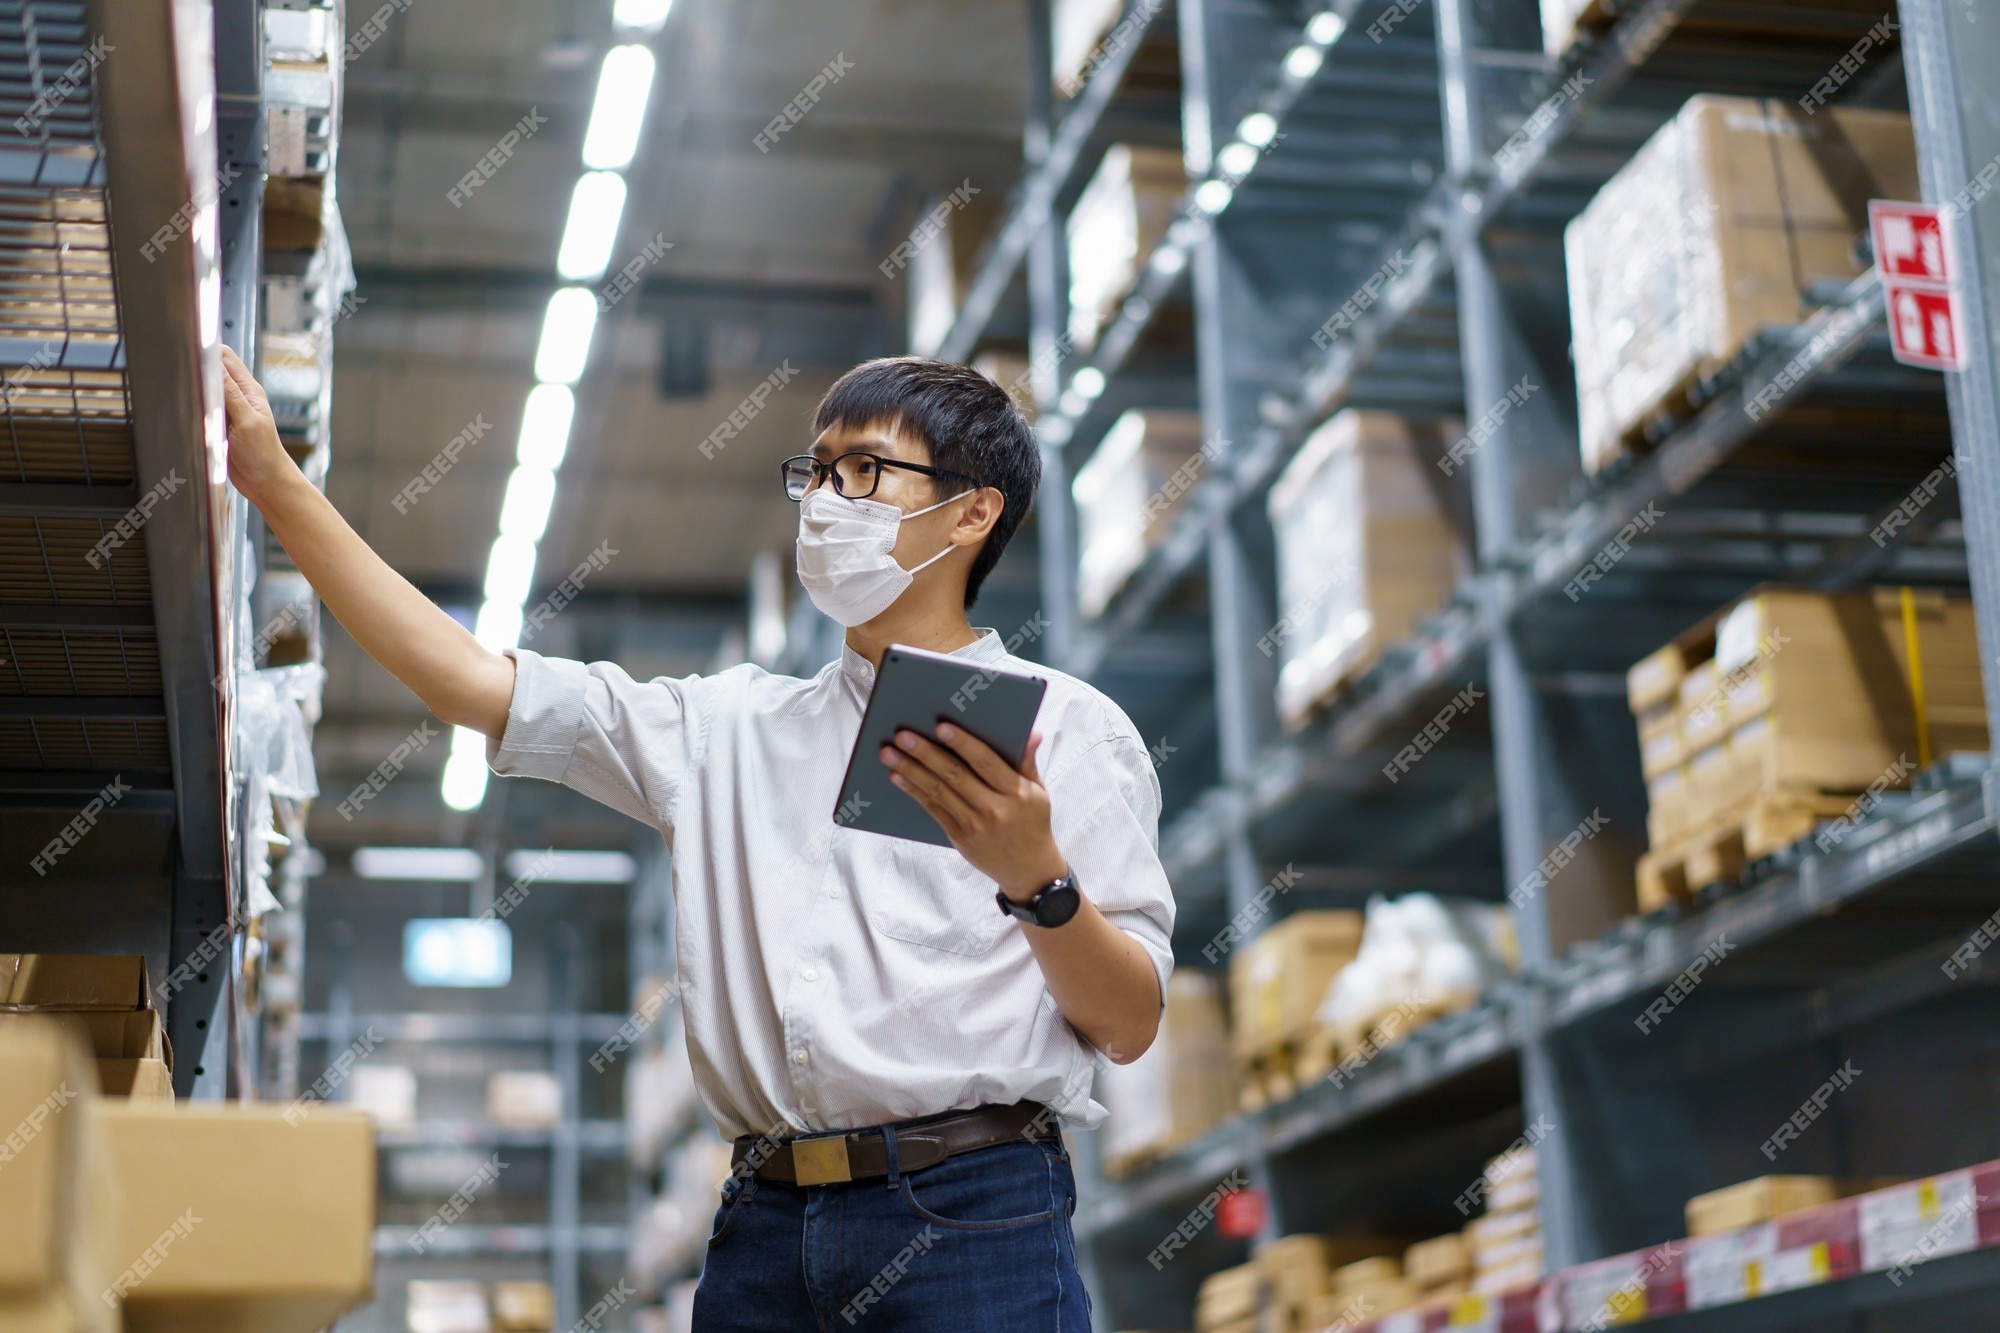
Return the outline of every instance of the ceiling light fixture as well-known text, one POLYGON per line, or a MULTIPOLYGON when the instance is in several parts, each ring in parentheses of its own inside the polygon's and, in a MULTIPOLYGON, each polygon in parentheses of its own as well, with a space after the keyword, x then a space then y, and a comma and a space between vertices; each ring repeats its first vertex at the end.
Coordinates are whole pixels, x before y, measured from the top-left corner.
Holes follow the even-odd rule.
POLYGON ((523 622, 523 609, 521 604, 488 600, 482 603, 477 615, 474 630, 475 638, 491 651, 501 652, 518 646, 523 622))
POLYGON ((545 383, 536 386, 527 396, 517 450, 517 462, 523 466, 538 466, 554 471, 564 458, 574 414, 574 394, 567 385, 545 383))
POLYGON ((524 537, 502 534, 492 543, 483 586, 484 597, 489 601, 520 605, 525 603, 536 560, 536 543, 524 537))
POLYGON ((583 164, 592 169, 623 169, 633 160, 642 128, 656 64, 652 52, 643 45, 627 44, 612 48, 605 56, 582 148, 583 164))
POLYGON ((554 472, 538 466, 522 465, 513 470, 506 487, 500 514, 499 529, 502 534, 539 542, 545 532, 556 488, 554 472))
POLYGON ((664 24, 671 8, 672 0, 615 0, 613 11, 613 22, 616 27, 644 33, 657 32, 664 24))
POLYGON ((566 287, 558 290, 550 298, 535 358, 535 373, 538 379, 548 383, 574 384, 580 379, 588 358, 590 341, 597 315, 597 304, 593 293, 583 287, 566 287))
POLYGON ((362 847, 353 851, 351 865, 354 874, 361 879, 383 880, 472 881, 483 872, 483 862, 478 853, 469 849, 444 847, 362 847))
POLYGON ((586 281, 596 279, 606 271, 617 236, 627 193, 624 177, 613 171, 594 171, 582 175, 575 186, 556 264, 561 277, 569 280, 586 281))
POLYGON ((485 759, 486 738, 480 733, 469 728, 455 727, 451 751, 443 773, 441 791, 445 803, 454 810, 467 811, 477 808, 483 799, 488 780, 488 771, 485 759))

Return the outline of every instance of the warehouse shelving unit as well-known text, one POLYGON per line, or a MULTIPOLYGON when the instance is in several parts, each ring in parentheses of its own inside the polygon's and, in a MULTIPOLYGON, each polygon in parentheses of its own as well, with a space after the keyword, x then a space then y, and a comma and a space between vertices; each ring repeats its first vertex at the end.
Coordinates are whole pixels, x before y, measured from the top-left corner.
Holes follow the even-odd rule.
MULTIPOLYGON (((1609 25, 1556 59, 1544 55, 1537 6, 1517 0, 1382 9, 1240 0, 1181 0, 1127 14, 1178 27, 1189 192, 1134 293, 1091 356, 1064 359, 1061 262, 1064 187, 1092 167, 1091 132, 1120 95, 1121 53, 1102 61, 1064 116, 1047 90, 1047 8, 1032 4, 1026 175, 942 353, 965 358, 987 341, 1022 258, 1048 481, 1038 508, 1049 661, 1112 688, 1143 731, 1203 728, 1190 691, 1211 691, 1215 748, 1188 748, 1200 782, 1162 766, 1169 806, 1161 846, 1180 901, 1184 962, 1260 892, 1275 866, 1298 864, 1307 905, 1353 905, 1365 891, 1469 880, 1498 900, 1592 809, 1610 811, 1613 831, 1514 912, 1524 973, 1472 1009, 1415 1031, 1348 1078, 1232 1121, 1118 1182, 1090 1182, 1076 1222, 1112 1326, 1183 1325, 1199 1278, 1244 1254, 1209 1228, 1164 1267, 1145 1261, 1159 1241, 1234 1172, 1268 1193, 1265 1233, 1367 1227, 1427 1234, 1460 1225, 1448 1202, 1527 1125, 1541 1124, 1542 1226, 1552 1268, 1675 1236, 1688 1195, 1771 1169, 1755 1145, 1849 1051, 1898 1067, 1902 1097, 1883 1080, 1787 1170, 1919 1174, 2000 1155, 2000 1131, 1944 1065, 1977 1066, 1994 968, 1951 979, 1937 965, 2000 902, 1999 785, 1986 762, 1940 763, 1831 850, 1794 849, 1688 913, 1630 917, 1630 868, 1645 810, 1622 672, 1644 653, 1760 581, 1971 587, 1987 663, 2000 662, 2000 415, 1993 360, 2000 208, 1973 208, 1955 222, 1974 365, 1942 377, 1892 363, 1875 275, 1830 292, 1798 326, 1761 335, 1679 415, 1652 423, 1649 452, 1584 479, 1577 456, 1561 227, 1689 95, 1705 91, 1797 98, 1881 15, 1846 5, 1647 0, 1604 6, 1609 25), (1478 418, 1526 374, 1542 389, 1505 419, 1472 458, 1460 515, 1478 558, 1449 604, 1302 731, 1282 734, 1271 701, 1276 665, 1254 645, 1280 617, 1263 493, 1306 435, 1337 406, 1387 407, 1422 419, 1478 418), (1160 404, 1158 382, 1126 384, 1132 351, 1157 319, 1189 303, 1197 350, 1189 376, 1218 452, 1164 540, 1097 621, 1076 618, 1067 482, 1123 407, 1160 404), (1880 545, 1866 535, 1947 452, 1956 457, 1962 511, 1880 545), (1378 778, 1382 762, 1469 680, 1488 702, 1392 790, 1378 778), (1692 959, 1726 939, 1730 969, 1650 1038, 1627 1025, 1692 959), (1649 504, 1668 515, 1586 598, 1558 596, 1576 571, 1649 504), (1205 605, 1204 655, 1126 676, 1132 655, 1187 630, 1205 605), (1276 129, 1248 172, 1221 173, 1217 151, 1258 110, 1276 129), (1918 1095, 1936 1124, 1922 1143, 1893 1124, 1918 1095)), ((1962 7, 1917 0, 1899 7, 1902 45, 1845 85, 1840 101, 1912 108, 1926 199, 1951 199, 1995 156, 1998 50, 1962 7)), ((1673 1327, 1834 1326, 1908 1295, 1856 1279, 1754 1305, 1675 1317, 1673 1327)), ((1973 1254, 1928 1274, 1961 1318, 1989 1319, 2000 1303, 1990 1255, 1973 1254)), ((2000 718, 2000 673, 1988 668, 1989 718, 2000 718)))
POLYGON ((230 728, 234 695, 228 610, 244 576, 231 546, 214 356, 219 327, 212 292, 241 252, 239 233, 219 229, 212 187, 221 143, 214 116, 217 71, 208 13, 162 3, 84 4, 77 0, 25 0, 0 12, 0 40, 9 50, 0 93, 21 136, 2 149, 8 218, 0 359, 5 365, 7 583, 4 760, 10 872, 0 878, 10 950, 145 953, 157 984, 172 986, 166 1011, 180 1093, 216 1098, 243 1086, 239 834, 230 728), (215 962, 184 981, 172 973, 221 927, 225 944, 215 962), (78 836, 48 865, 33 860, 65 828, 78 836), (99 79, 98 65, 121 49, 119 78, 99 79))
MULTIPOLYGON (((296 1025, 298 1040, 324 1051, 323 1067, 347 1049, 371 1056, 381 1047, 543 1047, 562 1092, 562 1118, 549 1128, 512 1128, 474 1119, 420 1118, 414 1124, 378 1126, 377 1141, 384 1154, 469 1149, 507 1154, 544 1153, 548 1161, 545 1221, 488 1225, 470 1219, 427 1235, 420 1255, 409 1244, 418 1227, 387 1223, 376 1226, 376 1255, 433 1271, 440 1262, 509 1255, 542 1255, 555 1296, 558 1327, 568 1327, 580 1314, 584 1260, 624 1254, 629 1234, 625 1226, 584 1221, 586 1159, 614 1158, 626 1150, 624 1121, 586 1118, 583 1088, 589 1056, 630 1021, 627 1013, 584 1013, 579 1005, 584 981, 582 950, 573 930, 561 929, 550 942, 547 969, 552 1000, 546 1012, 356 1012, 346 949, 336 948, 328 971, 327 1010, 300 1013, 296 1025)), ((338 1101, 344 1094, 336 1085, 330 1095, 338 1101)))

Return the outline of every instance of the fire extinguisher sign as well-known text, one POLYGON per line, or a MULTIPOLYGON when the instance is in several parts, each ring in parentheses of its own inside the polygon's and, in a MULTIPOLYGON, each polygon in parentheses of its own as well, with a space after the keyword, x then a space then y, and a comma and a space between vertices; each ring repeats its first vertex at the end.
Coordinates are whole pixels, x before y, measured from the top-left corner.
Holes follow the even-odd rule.
POLYGON ((1941 208, 1929 205, 1872 199, 1869 204, 1870 229, 1878 271, 1882 281, 1893 355, 1902 364, 1938 370, 1962 370, 1965 351, 1962 304, 1955 287, 1956 273, 1941 208))

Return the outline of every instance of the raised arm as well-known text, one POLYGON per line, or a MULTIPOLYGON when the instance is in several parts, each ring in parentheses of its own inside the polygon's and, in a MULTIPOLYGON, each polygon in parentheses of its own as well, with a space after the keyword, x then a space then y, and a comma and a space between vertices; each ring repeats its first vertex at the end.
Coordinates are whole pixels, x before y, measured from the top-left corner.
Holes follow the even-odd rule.
POLYGON ((409 688, 443 721, 499 737, 505 729, 513 690, 514 660, 488 649, 381 559, 302 473, 283 449, 265 393, 234 353, 223 349, 229 442, 228 467, 231 481, 262 514, 267 524, 328 609, 369 655, 409 688))

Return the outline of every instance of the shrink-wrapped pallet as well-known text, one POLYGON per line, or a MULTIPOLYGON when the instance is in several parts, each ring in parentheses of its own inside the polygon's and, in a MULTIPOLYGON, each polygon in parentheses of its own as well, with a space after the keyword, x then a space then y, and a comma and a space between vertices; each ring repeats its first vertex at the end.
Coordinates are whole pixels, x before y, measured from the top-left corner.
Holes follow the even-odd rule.
POLYGON ((1278 548, 1279 620, 1257 647, 1279 657, 1278 710, 1288 726, 1300 726, 1341 683, 1368 669, 1385 648, 1412 636, 1419 621, 1443 608, 1462 567, 1462 547, 1442 505, 1433 468, 1420 457, 1417 434, 1403 418, 1389 413, 1350 409, 1335 415, 1309 438, 1271 489, 1268 505, 1278 548))
POLYGON ((1703 94, 1692 99, 1640 149, 1568 226, 1565 239, 1583 462, 1595 472, 1627 451, 1656 413, 1680 409, 1690 387, 1729 364, 1760 329, 1796 325, 1810 313, 1805 294, 1821 283, 1850 281, 1861 273, 1855 242, 1866 230, 1866 202, 1870 197, 1919 198, 1909 117, 1890 111, 1832 106, 1810 116, 1792 103, 1703 94))

